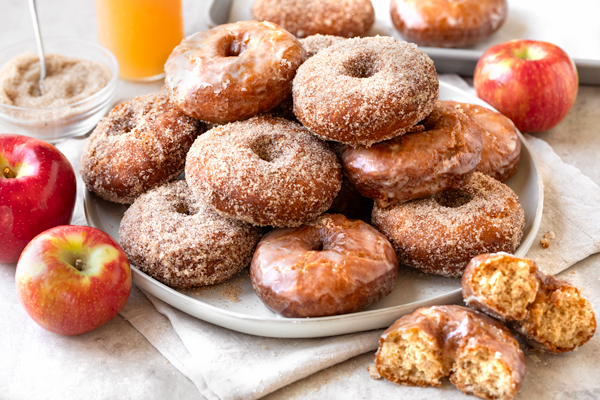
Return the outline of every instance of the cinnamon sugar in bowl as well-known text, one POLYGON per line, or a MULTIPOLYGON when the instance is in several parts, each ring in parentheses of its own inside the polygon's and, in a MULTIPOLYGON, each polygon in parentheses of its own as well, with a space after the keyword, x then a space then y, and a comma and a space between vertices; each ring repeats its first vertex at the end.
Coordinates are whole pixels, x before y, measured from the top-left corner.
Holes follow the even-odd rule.
POLYGON ((42 93, 38 88, 40 65, 34 40, 18 43, 0 51, 0 131, 27 135, 50 142, 55 142, 88 133, 111 108, 118 82, 118 64, 114 56, 106 49, 96 44, 79 39, 55 38, 44 38, 47 75, 42 84, 42 93))

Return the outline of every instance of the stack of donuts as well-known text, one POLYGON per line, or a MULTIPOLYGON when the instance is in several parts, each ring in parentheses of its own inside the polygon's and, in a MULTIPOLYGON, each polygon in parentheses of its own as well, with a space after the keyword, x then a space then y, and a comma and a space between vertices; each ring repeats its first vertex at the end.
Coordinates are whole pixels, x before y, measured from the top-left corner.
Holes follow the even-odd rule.
POLYGON ((146 273, 169 286, 181 288, 220 283, 250 264, 250 276, 256 293, 269 308, 287 317, 313 317, 359 311, 393 291, 399 263, 446 276, 460 276, 469 259, 481 253, 516 250, 521 236, 524 215, 515 194, 499 181, 474 170, 505 180, 515 172, 520 150, 517 133, 508 119, 479 106, 438 101, 439 83, 432 60, 414 45, 390 37, 344 38, 322 34, 300 40, 274 23, 246 21, 225 25, 187 37, 173 51, 166 64, 166 90, 117 106, 96 128, 86 144, 81 159, 82 176, 89 190, 107 200, 131 205, 120 223, 120 241, 132 262, 146 273), (173 181, 185 168, 185 180, 173 181), (208 123, 214 127, 202 134, 208 123))

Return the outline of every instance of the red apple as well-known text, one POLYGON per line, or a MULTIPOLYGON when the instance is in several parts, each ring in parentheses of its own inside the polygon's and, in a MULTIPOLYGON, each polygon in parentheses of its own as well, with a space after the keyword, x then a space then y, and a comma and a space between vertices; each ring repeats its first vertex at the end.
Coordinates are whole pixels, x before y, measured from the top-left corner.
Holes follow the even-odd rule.
POLYGON ((518 129, 524 132, 540 132, 553 128, 568 114, 576 98, 578 90, 578 75, 575 65, 568 55, 558 46, 546 42, 526 40, 513 40, 489 48, 478 61, 474 74, 474 86, 478 96, 490 104, 513 121, 518 129))
POLYGON ((36 236, 24 249, 17 264, 16 273, 16 287, 18 296, 27 313, 43 328, 62 335, 75 335, 90 331, 108 322, 123 308, 129 296, 132 282, 129 262, 121 246, 107 234, 93 227, 65 225, 52 228, 36 236))
POLYGON ((15 263, 27 243, 39 233, 54 226, 68 224, 72 216, 76 199, 76 180, 74 170, 66 157, 55 147, 43 141, 30 137, 12 134, 0 134, 0 242, 0 263, 15 263))

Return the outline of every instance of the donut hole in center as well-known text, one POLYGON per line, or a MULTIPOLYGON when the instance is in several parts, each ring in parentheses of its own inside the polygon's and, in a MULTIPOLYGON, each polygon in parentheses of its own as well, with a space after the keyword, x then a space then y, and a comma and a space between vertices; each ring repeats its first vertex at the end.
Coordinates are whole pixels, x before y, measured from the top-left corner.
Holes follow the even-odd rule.
POLYGON ((245 51, 247 47, 243 40, 242 40, 232 35, 224 38, 220 43, 220 52, 223 57, 237 57, 245 51))
POLYGON ((465 191, 461 190, 455 191, 449 191, 443 192, 439 194, 434 197, 435 201, 441 206, 449 208, 457 208, 467 204, 473 199, 473 195, 465 191))
POLYGON ((175 212, 186 216, 193 215, 193 214, 190 208, 187 204, 183 203, 176 203, 174 209, 175 207, 175 212))
POLYGON ((268 162, 273 162, 282 155, 282 151, 276 143, 273 138, 266 136, 262 136, 253 141, 250 145, 251 150, 262 160, 268 162))
POLYGON ((373 76, 378 72, 377 69, 374 56, 370 54, 360 54, 345 61, 342 66, 342 74, 348 76, 355 78, 369 78, 373 76))

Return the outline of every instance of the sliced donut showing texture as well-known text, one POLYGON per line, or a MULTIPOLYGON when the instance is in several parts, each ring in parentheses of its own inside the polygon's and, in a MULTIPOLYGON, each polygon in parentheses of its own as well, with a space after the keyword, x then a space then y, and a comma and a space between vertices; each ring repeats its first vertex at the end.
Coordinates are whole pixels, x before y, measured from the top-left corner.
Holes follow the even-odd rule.
POLYGON ((446 377, 463 392, 491 400, 511 400, 516 396, 525 374, 524 355, 517 341, 506 327, 484 314, 461 306, 434 306, 427 308, 420 308, 411 314, 401 317, 382 334, 376 356, 376 367, 379 375, 395 383, 419 386, 441 386, 441 380, 446 377))
POLYGON ((596 325, 595 315, 589 302, 581 295, 580 290, 569 283, 542 272, 532 260, 517 257, 501 252, 493 254, 482 254, 475 257, 469 262, 462 279, 463 296, 467 305, 508 323, 525 336, 531 345, 541 350, 556 353, 560 353, 573 350, 589 341, 595 333, 596 325))

